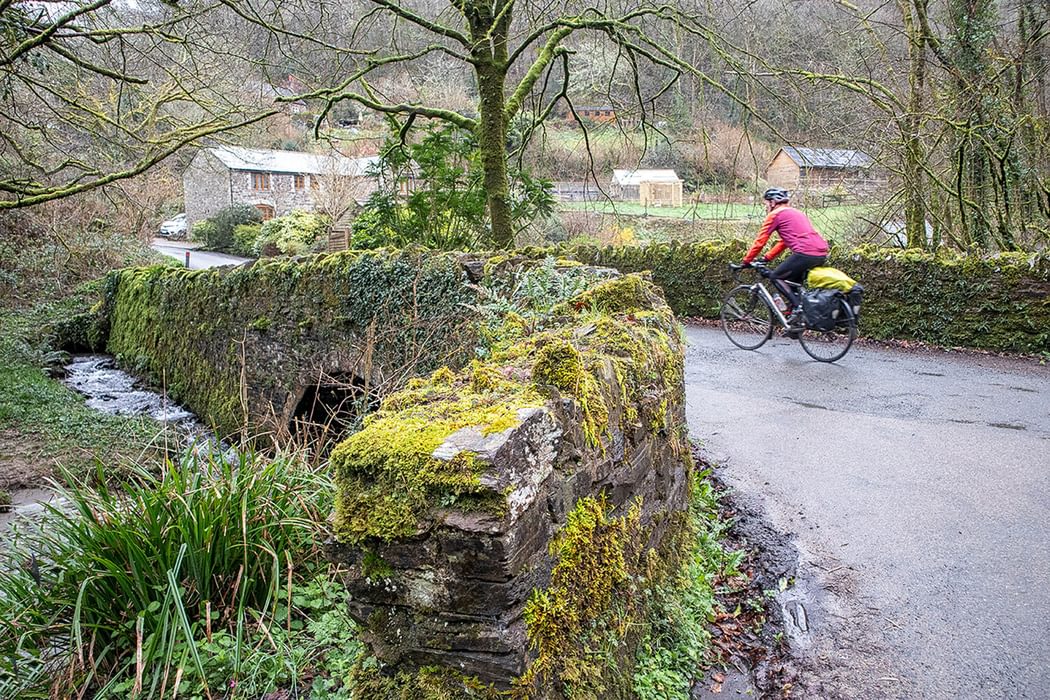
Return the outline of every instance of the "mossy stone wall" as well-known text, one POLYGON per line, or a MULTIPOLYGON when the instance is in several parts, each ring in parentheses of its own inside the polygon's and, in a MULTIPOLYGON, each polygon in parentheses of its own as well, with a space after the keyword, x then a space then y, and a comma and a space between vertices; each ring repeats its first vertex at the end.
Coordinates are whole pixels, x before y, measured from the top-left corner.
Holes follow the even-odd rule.
MULTIPOLYGON (((860 320, 860 333, 868 338, 916 340, 943 346, 1035 353, 1050 352, 1050 258, 1008 253, 989 258, 932 255, 924 252, 868 247, 851 251, 834 250, 828 264, 842 269, 865 287, 865 301, 860 320)), ((634 247, 580 247, 557 251, 588 264, 606 266, 625 272, 651 271, 654 282, 662 288, 671 307, 681 317, 717 318, 721 301, 733 284, 727 265, 741 260, 746 247, 741 243, 707 242, 687 245, 669 244, 634 247)))
POLYGON ((485 358, 454 372, 443 368, 387 397, 361 430, 334 448, 331 460, 338 486, 333 557, 344 564, 352 614, 361 622, 369 648, 391 669, 402 671, 437 665, 451 667, 527 697, 631 697, 632 625, 645 613, 646 591, 673 562, 687 506, 689 456, 684 409, 683 353, 679 326, 656 287, 642 275, 626 275, 601 282, 560 304, 541 320, 509 314, 485 358))
POLYGON ((445 365, 460 367, 472 353, 475 321, 467 305, 476 302, 476 293, 467 283, 467 274, 455 256, 383 251, 338 253, 293 261, 272 260, 239 267, 194 271, 167 266, 123 270, 111 274, 100 313, 108 327, 105 347, 126 366, 145 372, 224 436, 247 430, 248 435, 285 431, 305 388, 324 381, 324 377, 354 378, 374 390, 396 389, 410 377, 445 365))

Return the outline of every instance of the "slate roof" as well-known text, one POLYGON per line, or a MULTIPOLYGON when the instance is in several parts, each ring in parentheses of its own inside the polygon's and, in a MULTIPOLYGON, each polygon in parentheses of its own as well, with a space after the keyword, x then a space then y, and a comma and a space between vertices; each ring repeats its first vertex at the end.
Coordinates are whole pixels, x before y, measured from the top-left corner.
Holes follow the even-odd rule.
POLYGON ((369 167, 379 160, 378 156, 359 158, 351 158, 335 155, 322 155, 293 151, 255 149, 233 146, 219 146, 205 149, 230 169, 275 173, 316 174, 322 175, 334 172, 341 175, 358 176, 366 175, 369 167))
POLYGON ((871 166, 874 162, 872 158, 863 152, 854 150, 806 148, 786 146, 782 149, 799 167, 814 167, 832 169, 866 168, 871 166))
POLYGON ((637 170, 615 169, 613 172, 612 183, 622 186, 631 186, 638 185, 644 182, 671 183, 682 182, 674 170, 666 169, 641 169, 637 170))

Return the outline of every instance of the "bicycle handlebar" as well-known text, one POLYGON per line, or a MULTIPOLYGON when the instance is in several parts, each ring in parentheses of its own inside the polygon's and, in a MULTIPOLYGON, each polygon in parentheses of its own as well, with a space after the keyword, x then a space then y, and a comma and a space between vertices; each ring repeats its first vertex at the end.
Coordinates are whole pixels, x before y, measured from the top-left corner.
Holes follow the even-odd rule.
POLYGON ((730 263, 729 267, 733 272, 733 276, 734 280, 739 281, 739 275, 742 270, 749 269, 754 269, 760 276, 768 278, 770 274, 769 268, 765 262, 760 260, 756 260, 749 263, 739 264, 730 263))

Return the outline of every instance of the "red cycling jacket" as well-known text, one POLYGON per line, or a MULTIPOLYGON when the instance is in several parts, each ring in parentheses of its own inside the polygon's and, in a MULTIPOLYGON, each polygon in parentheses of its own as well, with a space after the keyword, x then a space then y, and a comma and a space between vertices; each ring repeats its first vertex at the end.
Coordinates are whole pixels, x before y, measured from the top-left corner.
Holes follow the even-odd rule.
POLYGON ((829 250, 827 242, 819 235, 806 215, 800 211, 788 206, 776 208, 767 216, 754 243, 744 257, 744 263, 750 263, 757 257, 774 231, 779 234, 780 239, 765 256, 767 260, 771 260, 781 253, 785 247, 794 253, 816 256, 826 256, 829 250))

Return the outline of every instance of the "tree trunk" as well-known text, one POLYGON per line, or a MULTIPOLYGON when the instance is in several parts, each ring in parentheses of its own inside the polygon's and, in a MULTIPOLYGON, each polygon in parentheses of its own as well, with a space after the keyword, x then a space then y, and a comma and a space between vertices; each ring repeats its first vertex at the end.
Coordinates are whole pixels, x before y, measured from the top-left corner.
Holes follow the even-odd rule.
POLYGON ((904 146, 902 170, 904 191, 907 244, 909 248, 928 248, 926 232, 926 210, 925 183, 926 150, 921 135, 926 84, 926 42, 925 35, 913 16, 912 2, 925 6, 926 0, 908 0, 901 3, 901 8, 905 31, 909 42, 909 91, 908 113, 904 117, 902 126, 904 146))
POLYGON ((457 6, 466 18, 474 45, 471 52, 479 90, 479 114, 476 134, 481 155, 483 178, 489 210, 492 244, 500 248, 511 248, 514 244, 514 229, 511 211, 507 162, 507 120, 505 113, 507 99, 505 91, 508 67, 508 37, 513 15, 514 0, 462 0, 457 6))
POLYGON ((514 231, 509 196, 509 183, 507 165, 507 126, 504 111, 506 99, 504 90, 506 77, 505 69, 497 66, 477 66, 479 92, 479 113, 477 137, 480 151, 490 218, 492 243, 499 248, 511 248, 514 244, 514 231))

